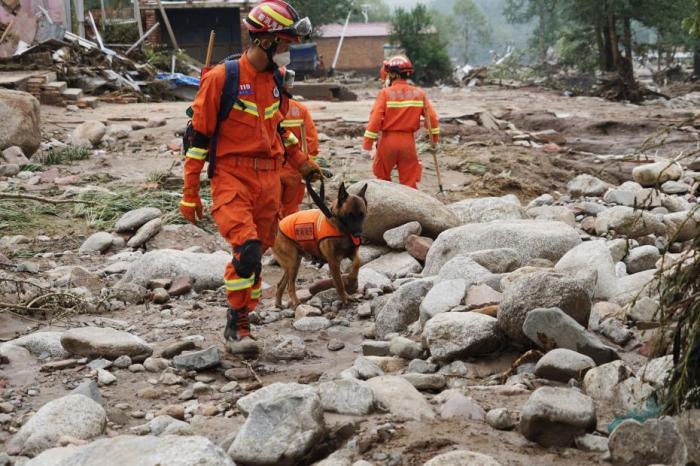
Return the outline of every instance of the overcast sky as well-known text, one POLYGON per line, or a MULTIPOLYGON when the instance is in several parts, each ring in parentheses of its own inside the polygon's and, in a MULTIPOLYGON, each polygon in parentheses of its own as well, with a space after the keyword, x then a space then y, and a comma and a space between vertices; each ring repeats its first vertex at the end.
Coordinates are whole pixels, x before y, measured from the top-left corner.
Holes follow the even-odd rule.
POLYGON ((392 7, 396 7, 400 6, 407 7, 411 7, 416 4, 419 3, 423 3, 427 4, 430 3, 429 0, 384 0, 384 2, 388 5, 392 7))

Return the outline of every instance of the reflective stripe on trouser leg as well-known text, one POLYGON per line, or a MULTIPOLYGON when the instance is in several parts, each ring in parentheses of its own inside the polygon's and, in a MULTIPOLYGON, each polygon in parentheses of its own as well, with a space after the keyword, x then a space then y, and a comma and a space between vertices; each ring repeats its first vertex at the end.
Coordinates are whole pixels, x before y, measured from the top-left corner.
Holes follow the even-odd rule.
POLYGON ((258 279, 254 285, 250 288, 250 292, 249 297, 247 303, 247 308, 248 312, 254 311, 262 295, 262 280, 258 279))
POLYGON ((251 290, 254 284, 254 277, 246 278, 238 277, 232 263, 230 262, 226 265, 225 278, 225 285, 227 292, 227 299, 230 306, 233 309, 239 310, 248 307, 248 303, 250 299, 251 290))

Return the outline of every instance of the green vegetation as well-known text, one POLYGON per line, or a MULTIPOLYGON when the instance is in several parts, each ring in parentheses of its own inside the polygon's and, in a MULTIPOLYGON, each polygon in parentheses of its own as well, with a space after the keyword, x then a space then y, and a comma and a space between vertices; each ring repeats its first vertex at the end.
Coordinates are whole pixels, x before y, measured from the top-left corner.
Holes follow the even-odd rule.
POLYGON ((81 147, 71 146, 67 146, 62 148, 54 149, 53 148, 43 152, 36 157, 35 158, 38 162, 44 165, 57 165, 64 164, 89 158, 91 151, 81 147))

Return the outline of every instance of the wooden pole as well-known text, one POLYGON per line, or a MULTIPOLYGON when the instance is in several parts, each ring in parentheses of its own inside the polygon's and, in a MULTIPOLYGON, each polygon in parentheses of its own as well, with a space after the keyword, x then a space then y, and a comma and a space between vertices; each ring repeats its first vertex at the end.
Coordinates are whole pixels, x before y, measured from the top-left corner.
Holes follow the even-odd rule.
POLYGON ((140 0, 133 0, 133 5, 134 15, 137 22, 138 31, 139 33, 139 37, 143 37, 144 33, 142 21, 140 9, 140 0))
POLYGON ((176 38, 171 26, 166 12, 162 4, 161 0, 156 0, 162 17, 166 27, 168 33, 172 43, 175 50, 179 49, 176 38))
POLYGON ((439 192, 442 193, 444 192, 439 164, 437 158, 436 145, 433 141, 432 134, 432 122, 430 116, 428 104, 427 99, 424 99, 424 117, 426 121, 431 151, 434 162, 439 188, 439 192))
POLYGON ((125 55, 128 55, 134 50, 153 32, 160 26, 160 22, 157 22, 143 35, 126 51, 125 55))
POLYGON ((5 30, 0 38, 0 43, 2 43, 9 34, 10 31, 14 23, 14 21, 15 17, 13 16, 10 20, 5 30))
POLYGON ((104 32, 106 27, 106 12, 104 0, 100 0, 101 10, 102 17, 101 18, 102 31, 104 32))
POLYGON ((208 46, 205 63, 205 67, 210 67, 211 63, 215 41, 215 37, 216 35, 214 30, 210 31, 210 36, 208 46))

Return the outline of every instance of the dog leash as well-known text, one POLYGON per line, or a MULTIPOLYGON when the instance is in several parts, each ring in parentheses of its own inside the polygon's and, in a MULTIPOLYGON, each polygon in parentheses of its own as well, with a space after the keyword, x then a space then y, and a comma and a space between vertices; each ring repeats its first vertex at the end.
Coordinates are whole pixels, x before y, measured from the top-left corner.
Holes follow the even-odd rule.
POLYGON ((315 173, 309 173, 305 180, 307 190, 314 203, 321 211, 328 220, 334 217, 334 215, 331 211, 326 204, 325 199, 325 185, 323 177, 320 180, 320 189, 318 194, 313 188, 312 183, 312 178, 315 173))

